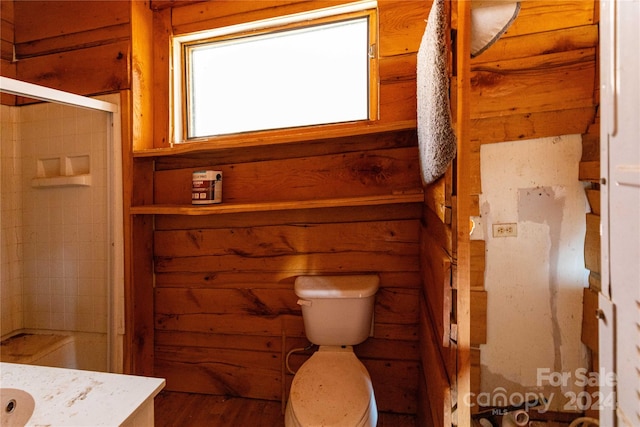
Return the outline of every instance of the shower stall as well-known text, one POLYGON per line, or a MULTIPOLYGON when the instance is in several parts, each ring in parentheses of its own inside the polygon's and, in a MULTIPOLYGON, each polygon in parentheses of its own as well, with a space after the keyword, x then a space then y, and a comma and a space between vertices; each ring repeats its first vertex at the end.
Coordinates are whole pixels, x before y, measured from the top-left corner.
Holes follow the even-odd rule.
POLYGON ((124 325, 122 207, 122 153, 118 94, 89 98, 1 77, 0 91, 41 101, 18 106, 1 105, 0 218, 1 245, 0 308, 1 361, 26 363, 101 371, 121 372, 124 325))

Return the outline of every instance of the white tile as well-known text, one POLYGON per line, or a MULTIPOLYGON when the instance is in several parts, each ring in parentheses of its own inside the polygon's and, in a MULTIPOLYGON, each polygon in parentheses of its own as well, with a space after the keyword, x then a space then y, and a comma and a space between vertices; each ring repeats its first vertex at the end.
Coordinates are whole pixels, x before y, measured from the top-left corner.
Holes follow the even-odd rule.
POLYGON ((78 284, 79 283, 77 277, 73 276, 75 277, 65 277, 64 288, 64 292, 66 297, 77 297, 78 293, 79 293, 78 284))
MULTIPOLYGON (((51 291, 51 295, 64 296, 65 294, 65 281, 63 277, 51 277, 50 280, 51 291)), ((57 299, 57 303, 63 302, 64 301, 58 300, 57 299)))
POLYGON ((64 330, 65 328, 65 313, 63 312, 56 311, 59 307, 55 305, 53 306, 54 310, 51 313, 50 319, 51 323, 51 329, 56 330, 64 330))
POLYGON ((64 275, 65 279, 69 280, 72 279, 77 281, 78 271, 77 260, 74 253, 72 258, 72 255, 65 252, 63 263, 63 267, 64 275))
POLYGON ((94 298, 108 294, 106 282, 106 215, 107 209, 105 183, 107 132, 107 114, 46 103, 19 108, 3 106, 0 123, 2 156, 0 163, 2 225, 2 291, 0 298, 4 319, 13 318, 12 325, 35 327, 75 327, 85 322, 92 328, 106 328, 106 313, 100 312, 93 321, 88 314, 80 319, 77 315, 77 297, 82 293, 91 298, 92 311, 98 310, 99 301, 94 298), (91 169, 98 185, 81 189, 72 188, 39 190, 31 188, 31 179, 36 176, 37 159, 49 156, 65 156, 91 153, 92 160, 91 169), (88 285, 80 289, 80 276, 89 278, 88 285), (7 296, 10 288, 15 290, 10 304, 7 296), (73 298, 73 310, 68 314, 69 304, 68 298, 73 298), (5 316, 5 307, 11 305, 11 316, 5 316))
MULTIPOLYGON (((76 312, 81 315, 87 315, 93 313, 92 297, 91 295, 79 295, 77 301, 76 312)), ((91 323, 93 322, 88 322, 91 323)))

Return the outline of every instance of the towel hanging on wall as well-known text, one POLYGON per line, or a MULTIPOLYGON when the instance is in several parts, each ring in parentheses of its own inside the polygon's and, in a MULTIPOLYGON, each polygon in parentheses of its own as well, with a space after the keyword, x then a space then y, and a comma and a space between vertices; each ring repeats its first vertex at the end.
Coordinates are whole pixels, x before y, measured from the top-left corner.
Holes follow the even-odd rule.
POLYGON ((456 137, 451 125, 451 116, 449 100, 449 83, 446 64, 447 55, 445 31, 447 27, 444 6, 444 0, 435 0, 430 11, 425 31, 417 54, 417 129, 422 180, 424 185, 430 184, 444 174, 456 154, 456 137))
MULTIPOLYGON (((449 83, 446 65, 447 54, 445 33, 447 26, 443 0, 434 0, 417 55, 417 130, 419 146, 421 176, 424 185, 430 184, 443 175, 456 154, 456 137, 451 125, 451 113, 449 101, 449 83)), ((492 45, 506 32, 518 15, 521 3, 501 0, 474 0, 471 9, 471 57, 478 56, 492 45)))

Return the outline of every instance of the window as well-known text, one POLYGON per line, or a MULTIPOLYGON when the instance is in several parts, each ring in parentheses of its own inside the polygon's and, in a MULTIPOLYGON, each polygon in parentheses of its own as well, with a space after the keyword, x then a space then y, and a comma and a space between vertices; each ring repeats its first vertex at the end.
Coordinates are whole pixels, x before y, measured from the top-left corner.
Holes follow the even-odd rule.
POLYGON ((348 9, 338 7, 265 21, 222 28, 195 35, 178 36, 174 40, 174 62, 179 61, 181 72, 174 76, 175 141, 180 142, 226 134, 368 120, 375 119, 377 114, 377 95, 375 37, 377 33, 374 9, 370 9, 372 3, 351 3, 348 9))

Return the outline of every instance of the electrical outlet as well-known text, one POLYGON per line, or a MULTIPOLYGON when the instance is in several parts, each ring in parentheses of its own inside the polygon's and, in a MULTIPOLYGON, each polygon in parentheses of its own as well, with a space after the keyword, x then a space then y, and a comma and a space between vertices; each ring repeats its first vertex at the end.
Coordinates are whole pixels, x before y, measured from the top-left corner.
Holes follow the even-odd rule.
POLYGON ((504 237, 517 237, 517 223, 500 223, 498 224, 493 224, 493 237, 497 238, 504 237))

